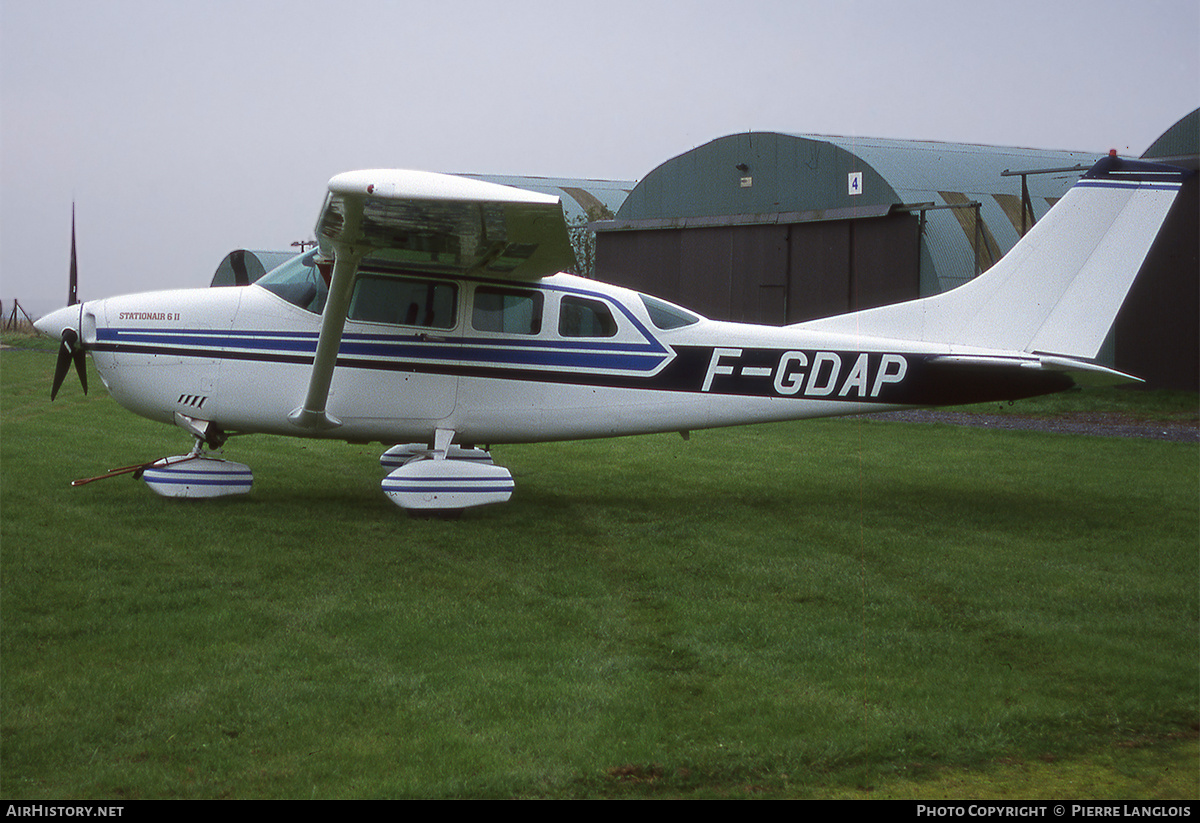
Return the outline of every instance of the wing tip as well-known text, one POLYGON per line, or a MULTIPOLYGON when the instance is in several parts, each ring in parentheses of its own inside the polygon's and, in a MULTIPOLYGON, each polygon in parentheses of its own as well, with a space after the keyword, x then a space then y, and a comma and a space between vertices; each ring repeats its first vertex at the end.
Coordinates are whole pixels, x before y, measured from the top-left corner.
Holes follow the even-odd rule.
POLYGON ((442 173, 402 169, 368 169, 340 173, 329 180, 328 189, 332 194, 344 196, 375 197, 383 199, 468 201, 549 205, 559 203, 558 197, 494 183, 442 173))

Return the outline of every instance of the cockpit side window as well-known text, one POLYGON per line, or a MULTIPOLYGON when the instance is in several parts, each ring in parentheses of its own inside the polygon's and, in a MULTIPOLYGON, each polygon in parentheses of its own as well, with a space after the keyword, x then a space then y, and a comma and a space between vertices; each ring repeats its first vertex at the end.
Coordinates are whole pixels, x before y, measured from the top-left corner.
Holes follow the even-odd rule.
POLYGON ((452 329, 456 322, 457 288, 453 283, 437 280, 412 280, 383 275, 360 274, 356 281, 348 315, 349 319, 358 321, 442 329, 452 329))
POLYGON ((471 325, 478 331, 514 334, 535 335, 541 331, 543 295, 539 292, 479 286, 475 291, 471 325))
POLYGON ((561 300, 559 314, 559 334, 563 337, 611 337, 617 335, 617 325, 608 306, 601 301, 565 295, 561 300))
POLYGON ((255 284, 268 290, 290 303, 308 311, 320 314, 323 310, 328 291, 327 284, 319 271, 315 262, 316 254, 315 250, 291 259, 260 278, 255 284))

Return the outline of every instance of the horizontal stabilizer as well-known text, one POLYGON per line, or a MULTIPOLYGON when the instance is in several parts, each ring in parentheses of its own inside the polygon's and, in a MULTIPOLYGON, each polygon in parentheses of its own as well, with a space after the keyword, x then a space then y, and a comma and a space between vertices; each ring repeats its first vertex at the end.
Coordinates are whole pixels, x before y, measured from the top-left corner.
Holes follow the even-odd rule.
POLYGON ((1090 361, 1051 355, 1008 356, 1002 355, 941 355, 930 359, 929 364, 933 366, 941 365, 974 369, 985 374, 990 370, 1021 369, 1051 373, 1059 373, 1070 377, 1076 385, 1096 386, 1113 385, 1131 382, 1143 382, 1140 378, 1090 361))
POLYGON ((1141 378, 1092 362, 1041 354, 1042 369, 1049 371, 1056 371, 1068 374, 1078 386, 1101 386, 1116 385, 1132 382, 1144 382, 1141 378))

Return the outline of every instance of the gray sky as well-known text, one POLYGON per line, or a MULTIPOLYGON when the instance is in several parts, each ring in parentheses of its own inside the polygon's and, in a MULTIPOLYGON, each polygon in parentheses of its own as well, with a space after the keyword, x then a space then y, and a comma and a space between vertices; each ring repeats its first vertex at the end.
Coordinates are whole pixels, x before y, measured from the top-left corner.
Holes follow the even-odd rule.
POLYGON ((40 313, 65 303, 72 201, 76 202, 82 299, 154 289, 206 286, 221 258, 233 248, 280 249, 311 235, 326 183, 333 174, 358 168, 393 167, 455 172, 638 179, 666 160, 720 136, 747 130, 922 139, 1140 155, 1163 131, 1200 104, 1200 5, 1193 0, 1019 0, 956 2, 725 0, 606 0, 602 3, 339 0, 0 0, 0 296, 40 313))

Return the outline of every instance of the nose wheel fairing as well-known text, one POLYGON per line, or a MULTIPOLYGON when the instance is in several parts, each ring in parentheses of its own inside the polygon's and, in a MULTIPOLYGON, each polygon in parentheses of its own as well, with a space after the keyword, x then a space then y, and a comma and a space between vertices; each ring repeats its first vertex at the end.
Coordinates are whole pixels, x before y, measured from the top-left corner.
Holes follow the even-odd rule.
POLYGON ((151 490, 163 497, 196 499, 218 497, 248 493, 252 488, 253 476, 249 466, 207 454, 194 452, 192 454, 163 458, 145 467, 142 473, 142 478, 151 490))

